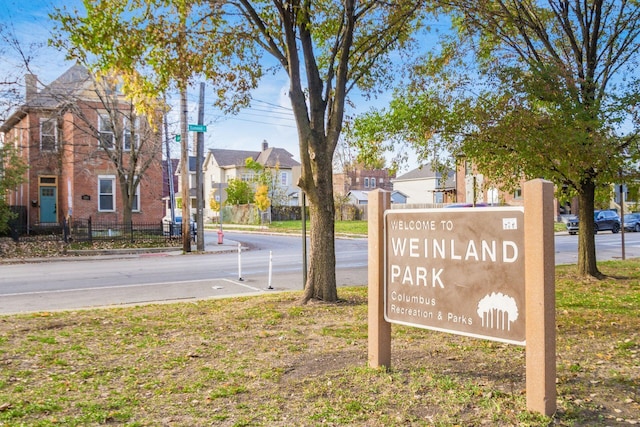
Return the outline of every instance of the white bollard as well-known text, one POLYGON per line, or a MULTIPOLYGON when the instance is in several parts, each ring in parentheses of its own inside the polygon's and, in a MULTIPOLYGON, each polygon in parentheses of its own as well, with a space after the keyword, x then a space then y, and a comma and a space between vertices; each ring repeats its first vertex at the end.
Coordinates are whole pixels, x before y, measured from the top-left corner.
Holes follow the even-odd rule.
POLYGON ((267 289, 274 289, 272 286, 272 251, 269 252, 269 257, 268 276, 268 285, 267 289))
POLYGON ((241 245, 238 241, 238 279, 239 281, 243 281, 241 270, 241 245))

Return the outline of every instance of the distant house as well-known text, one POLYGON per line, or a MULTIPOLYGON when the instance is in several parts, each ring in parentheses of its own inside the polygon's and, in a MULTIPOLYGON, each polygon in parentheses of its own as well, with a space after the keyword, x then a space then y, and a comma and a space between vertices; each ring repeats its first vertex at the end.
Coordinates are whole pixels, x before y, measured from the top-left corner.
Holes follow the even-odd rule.
POLYGON ((132 220, 143 222, 160 221, 162 214, 162 201, 161 137, 144 120, 131 114, 131 104, 114 90, 100 86, 84 67, 75 64, 52 83, 38 91, 37 76, 27 74, 25 102, 3 122, 0 128, 6 144, 14 144, 29 167, 25 182, 7 194, 8 204, 26 209, 26 227, 57 225, 67 218, 122 222, 123 202, 124 187, 120 187, 119 172, 130 166, 133 152, 139 159, 138 165, 146 164, 150 165, 140 177, 140 183, 133 191, 132 220), (108 108, 104 102, 107 98, 117 103, 108 108))
POLYGON ((434 170, 428 166, 424 166, 410 171, 392 180, 394 190, 399 192, 406 197, 406 203, 411 204, 439 204, 456 202, 455 171, 449 171, 444 174, 434 170))
MULTIPOLYGON (((188 174, 187 172, 190 203, 190 207, 191 217, 194 219, 197 211, 197 197, 196 158, 195 156, 189 156, 188 161, 188 174)), ((173 169, 175 176, 175 180, 177 180, 177 186, 174 186, 174 192, 177 206, 181 206, 178 201, 182 198, 182 170, 183 164, 181 160, 178 160, 177 167, 173 169)), ((165 198, 165 204, 166 216, 170 215, 169 204, 168 198, 165 198)), ((181 209, 176 207, 176 212, 178 216, 181 216, 181 209)))
POLYGON ((364 191, 354 190, 347 192, 347 200, 348 198, 350 204, 359 205, 367 205, 368 203, 368 192, 364 191))
POLYGON ((404 204, 406 204, 408 199, 407 195, 399 191, 395 190, 391 192, 391 203, 404 204))
POLYGON ((178 176, 176 173, 179 163, 179 159, 171 159, 171 174, 169 171, 169 163, 166 159, 162 161, 163 171, 163 176, 162 180, 163 184, 163 190, 162 195, 163 199, 170 197, 170 185, 173 185, 174 192, 179 191, 179 185, 178 176))
POLYGON ((179 159, 171 159, 170 162, 166 159, 162 161, 162 170, 163 174, 162 179, 162 199, 165 204, 165 216, 170 215, 170 204, 169 206, 171 191, 171 187, 173 187, 174 197, 178 194, 180 190, 178 176, 176 173, 179 165, 179 159))
POLYGON ((368 191, 376 189, 381 189, 389 191, 393 190, 392 181, 396 174, 391 174, 388 169, 368 169, 361 165, 356 166, 347 168, 345 172, 333 174, 333 189, 336 196, 346 195, 351 191, 368 191))
POLYGON ((510 192, 503 191, 494 185, 489 185, 483 174, 479 173, 472 163, 465 159, 458 163, 456 174, 457 203, 473 203, 475 198, 475 204, 500 205, 504 204, 508 205, 521 206, 524 202, 522 188, 524 180, 520 180, 519 184, 514 191, 510 192))
MULTIPOLYGON (((211 149, 206 153, 203 165, 203 177, 205 204, 204 213, 205 217, 214 217, 218 214, 210 209, 210 198, 213 196, 217 202, 226 201, 226 184, 231 179, 239 179, 244 181, 253 182, 255 172, 246 167, 246 159, 250 158, 272 171, 273 175, 272 191, 269 195, 272 206, 296 206, 300 204, 300 189, 295 185, 300 176, 300 163, 293 159, 293 155, 283 148, 269 147, 267 142, 263 141, 261 151, 256 151, 221 149, 211 149)), ((189 187, 195 189, 195 178, 189 187)), ((195 164, 192 169, 195 174, 195 164)))

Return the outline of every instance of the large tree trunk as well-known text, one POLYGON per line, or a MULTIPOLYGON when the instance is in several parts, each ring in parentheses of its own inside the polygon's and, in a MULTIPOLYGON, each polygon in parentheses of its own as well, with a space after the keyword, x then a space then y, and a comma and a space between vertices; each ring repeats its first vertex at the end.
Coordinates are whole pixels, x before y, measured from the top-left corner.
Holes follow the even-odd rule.
POLYGON ((591 276, 599 278, 602 276, 597 267, 596 258, 596 252, 594 230, 594 218, 593 213, 595 205, 595 183, 591 180, 585 180, 582 184, 578 195, 579 205, 579 209, 578 216, 579 220, 578 245, 578 274, 585 276, 591 276))
POLYGON ((128 188, 128 184, 126 181, 120 183, 119 188, 120 186, 120 191, 122 202, 122 221, 126 228, 131 224, 132 218, 132 201, 129 192, 128 188))
POLYGON ((333 302, 337 301, 337 295, 335 271, 334 214, 333 203, 321 205, 310 205, 310 258, 308 275, 303 298, 303 302, 307 302, 311 299, 315 299, 328 302, 333 302))
MULTIPOLYGON (((312 176, 312 183, 307 182, 303 183, 303 187, 308 197, 310 204, 310 234, 309 269, 302 302, 305 303, 312 299, 328 302, 334 302, 338 300, 335 270, 335 243, 334 239, 335 207, 333 199, 332 160, 332 151, 318 149, 309 163, 312 173, 307 175, 303 169, 302 176, 312 176)), ((310 145, 317 147, 321 146, 326 147, 327 143, 318 144, 319 140, 310 145)), ((302 168, 305 169, 305 161, 302 168)))

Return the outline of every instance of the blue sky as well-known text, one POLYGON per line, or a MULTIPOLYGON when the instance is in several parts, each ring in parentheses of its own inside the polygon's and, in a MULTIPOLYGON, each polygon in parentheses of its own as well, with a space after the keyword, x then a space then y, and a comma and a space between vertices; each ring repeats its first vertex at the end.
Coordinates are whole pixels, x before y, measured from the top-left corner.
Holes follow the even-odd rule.
MULTIPOLYGON (((295 159, 299 160, 299 154, 297 134, 287 94, 288 80, 284 71, 274 75, 269 74, 264 77, 253 94, 252 105, 237 115, 225 115, 212 106, 213 94, 209 89, 205 96, 205 124, 207 128, 205 135, 205 150, 212 148, 236 149, 258 151, 264 139, 272 146, 286 149, 293 154, 295 159)), ((74 64, 64 59, 64 54, 46 45, 54 25, 48 16, 55 6, 65 5, 67 9, 72 9, 74 5, 83 6, 79 0, 54 1, 50 0, 2 0, 5 6, 0 12, 0 23, 10 26, 20 41, 21 46, 31 57, 30 69, 44 84, 48 84, 74 64), (32 47, 38 43, 43 46, 36 48, 32 47)), ((199 88, 197 84, 189 90, 189 123, 196 123, 199 88)), ((20 64, 20 59, 11 52, 0 52, 0 64, 4 67, 10 68, 20 64)), ((375 100, 366 101, 356 98, 358 109, 363 112, 374 106, 380 107, 390 96, 384 96, 375 100)), ((179 132, 177 113, 169 116, 170 133, 179 132)), ((172 145, 172 157, 179 157, 179 146, 175 141, 172 145)), ((168 94, 175 97, 177 103, 178 98, 176 94, 168 94)))

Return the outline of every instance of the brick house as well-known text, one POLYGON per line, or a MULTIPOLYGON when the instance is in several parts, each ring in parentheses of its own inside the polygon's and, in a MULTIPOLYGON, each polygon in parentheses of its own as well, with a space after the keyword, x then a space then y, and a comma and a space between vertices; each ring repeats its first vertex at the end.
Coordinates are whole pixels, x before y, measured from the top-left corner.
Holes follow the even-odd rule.
POLYGON ((161 137, 142 119, 136 118, 130 105, 122 96, 100 84, 81 65, 74 65, 50 84, 38 91, 37 76, 27 74, 25 102, 0 125, 5 144, 14 144, 29 167, 24 183, 7 193, 8 204, 26 209, 26 230, 39 226, 58 225, 65 219, 92 219, 96 221, 122 222, 124 201, 123 191, 128 191, 121 184, 130 169, 140 181, 132 199, 132 222, 160 221, 162 214, 162 190, 161 137), (138 178, 137 171, 142 171, 138 178))
POLYGON ((343 173, 333 173, 333 187, 335 196, 346 196, 352 191, 370 191, 378 188, 383 190, 392 191, 393 187, 391 180, 395 178, 395 174, 390 174, 388 169, 373 169, 365 168, 359 164, 354 167, 349 167, 343 173))

